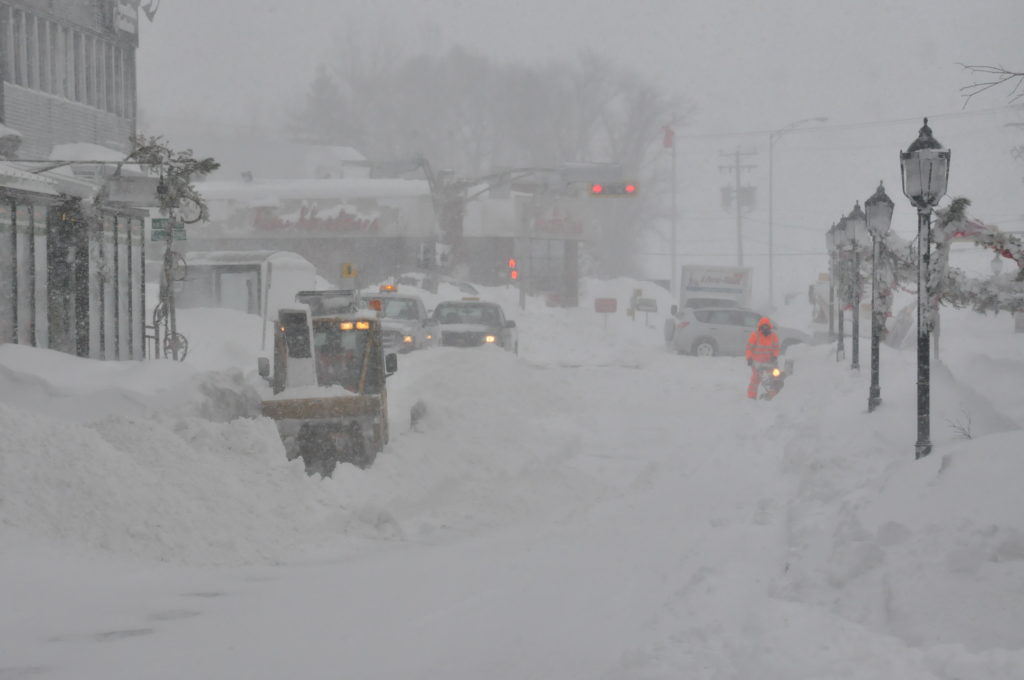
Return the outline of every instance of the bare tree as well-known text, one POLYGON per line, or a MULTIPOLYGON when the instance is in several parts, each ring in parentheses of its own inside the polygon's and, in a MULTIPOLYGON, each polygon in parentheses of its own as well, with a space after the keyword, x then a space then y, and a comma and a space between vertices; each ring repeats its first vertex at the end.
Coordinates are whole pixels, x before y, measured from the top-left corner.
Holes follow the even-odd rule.
POLYGON ((1014 102, 1024 98, 1024 71, 1012 71, 1000 65, 999 66, 959 63, 962 67, 972 73, 975 83, 959 88, 963 94, 965 107, 972 97, 990 89, 1012 83, 1009 95, 1010 102, 1014 102))

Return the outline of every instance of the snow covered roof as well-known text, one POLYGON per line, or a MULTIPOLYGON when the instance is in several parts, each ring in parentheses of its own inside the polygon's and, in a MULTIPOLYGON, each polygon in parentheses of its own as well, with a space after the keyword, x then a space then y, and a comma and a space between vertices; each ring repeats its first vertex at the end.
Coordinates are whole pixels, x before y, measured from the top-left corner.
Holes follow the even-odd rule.
POLYGON ((361 152, 352 147, 345 146, 327 146, 322 148, 322 154, 341 161, 358 162, 363 162, 368 160, 361 152))
POLYGON ((236 200, 254 203, 258 201, 265 204, 274 200, 296 200, 417 197, 430 195, 429 186, 425 180, 383 179, 357 178, 353 179, 256 180, 251 182, 208 181, 196 183, 196 188, 204 198, 211 201, 226 200, 236 200))
POLYGON ((100 145, 89 143, 69 143, 55 145, 50 154, 49 159, 57 161, 61 160, 72 161, 123 161, 126 155, 124 152, 100 145))
POLYGON ((28 191, 50 195, 58 195, 57 182, 52 178, 26 171, 8 163, 0 162, 0 187, 28 191))
POLYGON ((6 137, 11 136, 22 137, 22 134, 18 131, 14 129, 4 125, 0 122, 0 137, 6 137))

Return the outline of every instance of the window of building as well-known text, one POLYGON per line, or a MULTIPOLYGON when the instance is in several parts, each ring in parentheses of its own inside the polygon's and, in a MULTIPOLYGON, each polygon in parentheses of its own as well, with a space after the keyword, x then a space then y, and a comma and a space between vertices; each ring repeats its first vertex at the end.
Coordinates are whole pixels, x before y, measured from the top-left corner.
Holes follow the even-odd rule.
POLYGON ((87 98, 85 84, 86 77, 85 70, 85 61, 84 56, 85 52, 84 41, 84 37, 79 31, 73 31, 73 41, 74 67, 75 95, 74 100, 83 103, 85 102, 87 98))
POLYGON ((119 116, 124 116, 126 108, 124 102, 124 92, 125 94, 123 59, 124 50, 122 48, 115 46, 113 55, 114 59, 113 65, 114 69, 115 97, 113 112, 119 116))
POLYGON ((25 14, 24 25, 25 49, 27 76, 25 84, 28 88, 38 89, 38 50, 36 46, 37 38, 36 30, 35 26, 36 20, 33 15, 25 14))
POLYGON ((22 73, 23 63, 19 47, 21 40, 22 31, 21 26, 21 12, 14 10, 10 10, 7 18, 6 51, 6 58, 11 70, 9 77, 11 82, 18 85, 22 85, 22 73))
POLYGON ((36 26, 36 41, 38 77, 38 90, 45 92, 51 92, 50 64, 51 58, 49 49, 48 32, 48 21, 36 18, 35 22, 36 26))
POLYGON ((59 37, 59 29, 58 25, 52 22, 47 22, 47 41, 50 47, 49 53, 51 93, 61 96, 64 96, 61 78, 59 72, 63 62, 63 57, 59 37))
POLYGON ((116 106, 117 86, 114 74, 114 47, 111 43, 104 42, 103 57, 103 62, 106 86, 105 109, 110 112, 116 113, 116 106))
POLYGON ((84 58, 83 68, 85 75, 85 97, 82 102, 89 105, 95 105, 96 99, 95 54, 95 41, 92 36, 84 35, 84 58))
POLYGON ((59 48, 59 63, 57 72, 59 81, 59 93, 64 97, 70 100, 74 100, 73 87, 73 76, 72 45, 70 32, 66 27, 56 26, 57 34, 57 41, 59 48))

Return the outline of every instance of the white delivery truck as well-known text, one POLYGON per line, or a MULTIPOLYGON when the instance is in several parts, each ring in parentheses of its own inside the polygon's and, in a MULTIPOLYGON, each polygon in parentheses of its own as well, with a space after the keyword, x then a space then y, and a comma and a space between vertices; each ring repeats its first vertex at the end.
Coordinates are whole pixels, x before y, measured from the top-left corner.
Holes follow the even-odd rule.
POLYGON ((701 308, 721 306, 749 308, 751 303, 753 270, 749 267, 742 267, 698 265, 684 265, 681 270, 679 307, 701 308))

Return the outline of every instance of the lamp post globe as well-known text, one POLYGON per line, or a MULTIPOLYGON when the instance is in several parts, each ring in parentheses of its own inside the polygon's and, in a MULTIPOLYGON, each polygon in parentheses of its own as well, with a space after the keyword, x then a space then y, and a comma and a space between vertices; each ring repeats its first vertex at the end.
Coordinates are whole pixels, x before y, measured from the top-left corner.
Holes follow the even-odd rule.
POLYGON ((880 338, 884 320, 882 314, 879 291, 879 267, 881 243, 890 230, 894 204, 885 191, 881 181, 874 194, 865 201, 866 226, 872 238, 871 333, 871 381, 868 404, 869 414, 881 403, 879 378, 880 362, 880 338))
POLYGON ((932 209, 946 193, 951 153, 934 138, 926 117, 917 137, 900 155, 903 192, 918 211, 918 300, 917 326, 918 334, 917 359, 918 368, 917 389, 917 440, 915 444, 915 455, 917 459, 927 456, 931 451, 930 432, 930 331, 933 320, 933 306, 928 283, 930 268, 930 226, 932 209))

